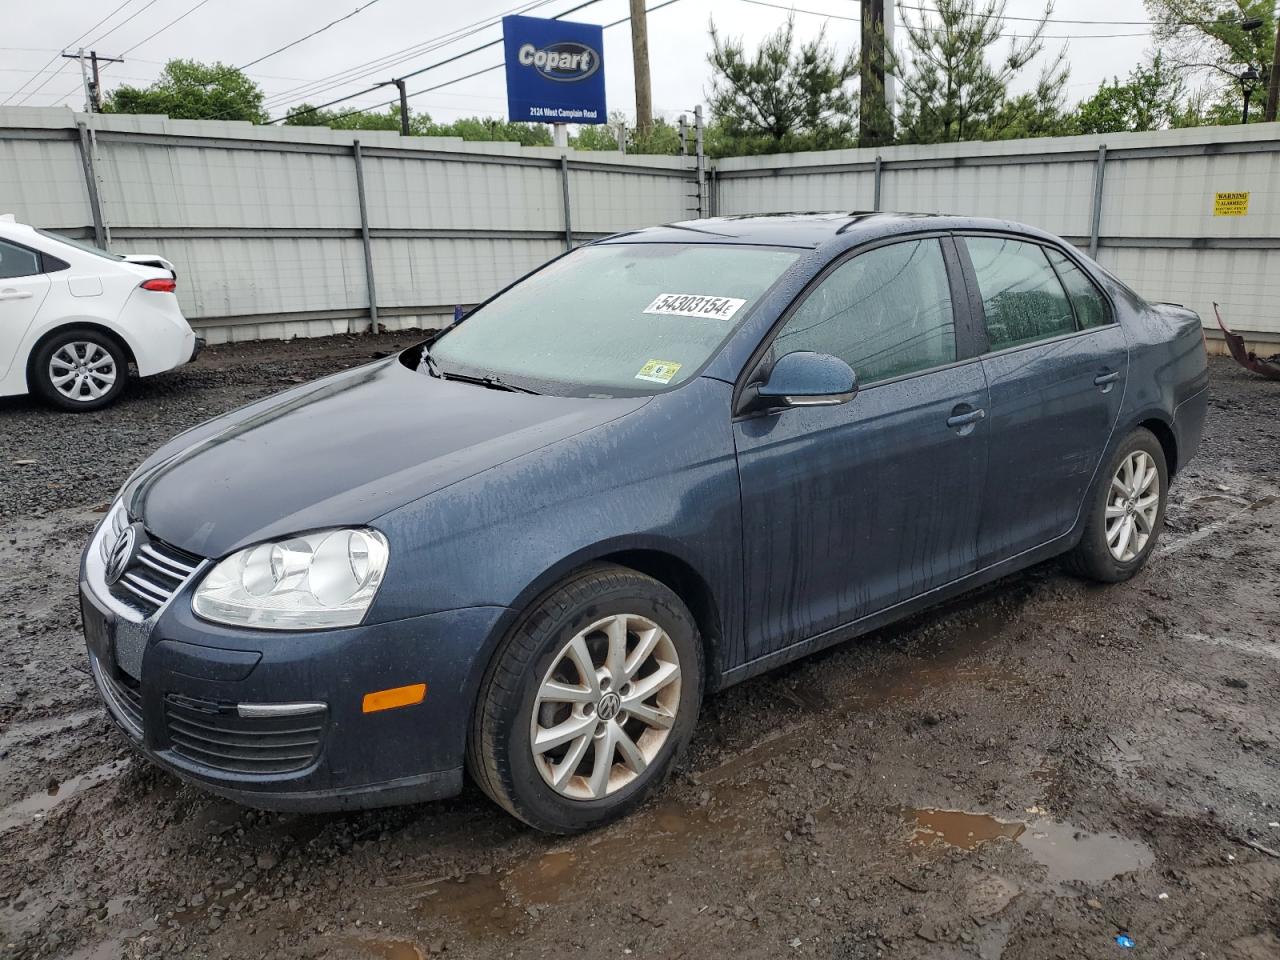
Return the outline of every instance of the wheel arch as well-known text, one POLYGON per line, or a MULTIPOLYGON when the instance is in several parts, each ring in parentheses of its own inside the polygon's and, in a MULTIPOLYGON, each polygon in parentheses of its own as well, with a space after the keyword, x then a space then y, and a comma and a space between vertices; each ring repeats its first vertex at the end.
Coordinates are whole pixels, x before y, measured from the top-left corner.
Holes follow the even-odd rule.
POLYGON ((1164 453, 1168 475, 1171 480, 1178 470, 1178 460, 1177 439, 1171 423, 1159 416, 1150 416, 1137 423, 1135 427, 1145 428, 1155 436, 1159 442, 1164 453))
POLYGON ((42 333, 31 346, 28 352, 25 370, 28 391, 30 391, 35 362, 40 350, 53 338, 71 332, 81 330, 97 333, 109 339, 123 350, 128 363, 136 364, 136 356, 130 343, 120 332, 99 321, 76 319, 62 322, 42 333))
POLYGON ((684 602, 697 625, 704 655, 704 687, 709 691, 718 688, 723 672, 721 653, 723 647, 724 621, 717 596, 709 581, 692 561, 674 544, 661 538, 640 538, 629 537, 598 543, 569 555, 546 570, 523 590, 509 607, 509 615, 503 618, 494 632, 495 636, 484 657, 483 673, 501 641, 529 612, 541 597, 589 567, 603 563, 616 564, 651 577, 670 589, 684 602))

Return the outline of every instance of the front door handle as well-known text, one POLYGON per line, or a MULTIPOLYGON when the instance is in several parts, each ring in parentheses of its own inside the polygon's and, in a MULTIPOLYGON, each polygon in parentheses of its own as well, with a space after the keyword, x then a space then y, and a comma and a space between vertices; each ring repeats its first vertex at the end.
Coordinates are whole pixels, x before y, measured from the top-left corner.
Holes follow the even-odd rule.
POLYGON ((1114 383, 1119 380, 1120 376, 1119 370, 1106 373, 1101 373, 1096 376, 1093 381, 1095 385, 1102 386, 1114 383))
POLYGON ((0 291, 0 301, 7 300, 15 300, 32 298, 33 294, 30 290, 19 290, 11 288, 0 291))
POLYGON ((985 409, 979 408, 963 413, 954 413, 946 421, 948 427, 956 428, 978 423, 985 418, 985 409))

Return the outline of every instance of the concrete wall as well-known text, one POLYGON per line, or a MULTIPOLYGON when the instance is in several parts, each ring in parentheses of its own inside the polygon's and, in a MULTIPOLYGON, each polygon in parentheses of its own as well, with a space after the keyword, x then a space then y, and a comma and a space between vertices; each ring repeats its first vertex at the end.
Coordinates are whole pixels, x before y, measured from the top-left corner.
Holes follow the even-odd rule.
POLYGON ((1182 302, 1197 310, 1214 331, 1212 303, 1218 301, 1228 324, 1261 340, 1280 340, 1280 123, 1129 134, 827 152, 726 159, 717 162, 713 192, 720 214, 833 209, 932 212, 999 217, 1032 224, 1061 235, 1088 251, 1096 243, 1096 258, 1150 299, 1182 302), (1249 192, 1247 216, 1214 216, 1216 192, 1249 192))
MULTIPOLYGON (((692 159, 587 153, 431 138, 139 116, 88 116, 61 109, 0 108, 0 213, 86 239, 96 236, 89 184, 96 186, 103 230, 117 252, 158 251, 176 263, 182 309, 211 340, 318 335, 368 327, 370 308, 354 140, 358 137, 379 321, 387 327, 439 325, 451 317, 455 303, 472 304, 566 248, 566 206, 576 242, 646 225, 698 216, 698 191, 692 159)), ((1280 337, 1280 124, 1151 133, 860 150, 724 159, 715 164, 708 206, 719 214, 831 209, 941 212, 1000 217, 1039 225, 1080 245, 1149 298, 1188 303, 1212 326, 1212 301, 1220 302, 1228 322, 1257 341, 1280 337), (1248 216, 1213 216, 1218 191, 1249 191, 1248 216)))

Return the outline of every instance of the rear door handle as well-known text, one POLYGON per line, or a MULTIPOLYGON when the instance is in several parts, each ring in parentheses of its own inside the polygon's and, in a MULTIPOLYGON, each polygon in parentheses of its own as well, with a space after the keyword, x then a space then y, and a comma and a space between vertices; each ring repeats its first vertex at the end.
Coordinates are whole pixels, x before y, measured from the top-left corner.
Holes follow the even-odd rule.
POLYGON ((1120 376, 1120 371, 1111 371, 1113 372, 1097 374, 1093 381, 1095 385, 1101 386, 1113 383, 1119 380, 1120 376))
POLYGON ((979 408, 966 413, 954 414, 948 418, 946 422, 948 426, 953 428, 960 427, 979 422, 985 418, 985 409, 979 408))
POLYGON ((33 294, 30 290, 19 290, 10 288, 0 292, 0 300, 15 300, 32 298, 33 294))

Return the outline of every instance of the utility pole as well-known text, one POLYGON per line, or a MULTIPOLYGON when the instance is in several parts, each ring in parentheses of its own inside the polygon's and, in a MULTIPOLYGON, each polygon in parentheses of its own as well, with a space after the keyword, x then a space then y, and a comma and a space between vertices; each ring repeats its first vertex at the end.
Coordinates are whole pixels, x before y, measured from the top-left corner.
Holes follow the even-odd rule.
POLYGON ((399 92, 400 106, 400 115, 401 135, 406 137, 410 135, 408 103, 405 79, 396 79, 392 81, 397 87, 399 92))
POLYGON ((646 140, 652 131, 653 119, 645 0, 630 0, 630 20, 633 52, 637 121, 636 132, 638 140, 646 140))
POLYGON ((1280 104, 1280 17, 1277 17, 1277 25, 1276 38, 1269 78, 1268 93, 1264 115, 1264 122, 1275 122, 1277 118, 1277 111, 1280 104))
POLYGON ((122 58, 99 57, 95 51, 89 51, 87 59, 85 49, 80 48, 75 54, 62 52, 62 57, 79 61, 85 97, 85 113, 101 112, 101 95, 99 63, 124 63, 122 58))
POLYGON ((886 35, 885 0, 861 0, 861 34, 859 146, 864 147, 887 145, 892 137, 888 122, 889 112, 885 92, 885 43, 886 35))

